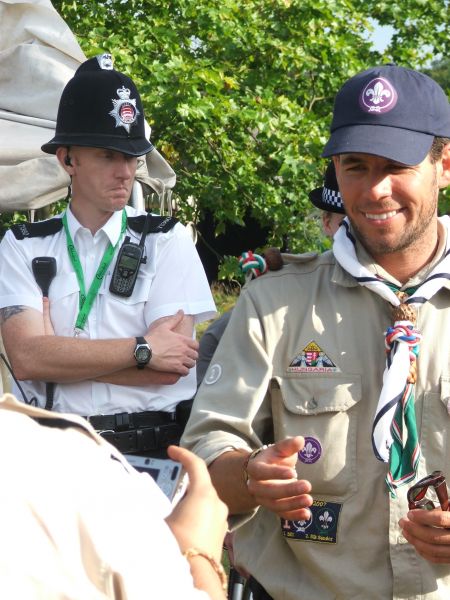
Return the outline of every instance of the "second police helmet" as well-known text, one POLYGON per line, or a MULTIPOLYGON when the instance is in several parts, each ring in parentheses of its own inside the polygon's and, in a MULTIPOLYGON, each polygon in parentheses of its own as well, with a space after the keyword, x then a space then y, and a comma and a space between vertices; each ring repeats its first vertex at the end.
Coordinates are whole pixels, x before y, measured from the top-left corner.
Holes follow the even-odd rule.
POLYGON ((333 212, 341 214, 345 214, 344 204, 339 190, 333 161, 330 161, 326 169, 324 177, 323 186, 312 190, 309 194, 310 201, 318 208, 322 210, 333 212))
POLYGON ((145 135, 145 117, 140 95, 133 81, 126 75, 114 70, 111 54, 103 54, 83 62, 63 90, 58 109, 55 136, 40 148, 46 153, 55 154, 58 147, 75 145, 80 146, 110 149, 131 156, 141 156, 151 152, 154 148, 145 135))

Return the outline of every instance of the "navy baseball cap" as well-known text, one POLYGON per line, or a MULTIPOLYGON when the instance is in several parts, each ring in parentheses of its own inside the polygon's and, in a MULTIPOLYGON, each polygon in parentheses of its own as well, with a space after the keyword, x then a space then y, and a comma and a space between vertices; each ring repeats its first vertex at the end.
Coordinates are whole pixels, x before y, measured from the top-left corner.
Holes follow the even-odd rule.
POLYGON ((323 186, 313 189, 309 194, 309 198, 313 205, 322 210, 341 214, 345 214, 345 211, 342 198, 339 190, 333 161, 330 161, 326 169, 324 177, 323 186))
POLYGON ((342 86, 335 99, 330 137, 321 156, 326 157, 346 153, 364 153, 384 157, 406 165, 416 165, 423 161, 430 150, 434 137, 450 137, 450 106, 447 96, 439 84, 423 73, 399 66, 389 64, 368 69, 352 77, 342 86))

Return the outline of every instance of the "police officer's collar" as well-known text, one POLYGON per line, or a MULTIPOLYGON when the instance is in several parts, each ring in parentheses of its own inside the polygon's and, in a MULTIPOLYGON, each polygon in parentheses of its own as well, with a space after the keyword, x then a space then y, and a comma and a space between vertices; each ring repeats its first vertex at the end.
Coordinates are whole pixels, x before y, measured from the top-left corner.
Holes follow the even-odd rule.
MULTIPOLYGON (((121 234, 122 215, 122 211, 115 211, 108 221, 98 230, 106 234, 113 247, 117 242, 121 234)), ((72 239, 75 240, 75 235, 79 230, 84 228, 75 217, 71 209, 70 204, 66 212, 67 216, 67 222, 72 239)))

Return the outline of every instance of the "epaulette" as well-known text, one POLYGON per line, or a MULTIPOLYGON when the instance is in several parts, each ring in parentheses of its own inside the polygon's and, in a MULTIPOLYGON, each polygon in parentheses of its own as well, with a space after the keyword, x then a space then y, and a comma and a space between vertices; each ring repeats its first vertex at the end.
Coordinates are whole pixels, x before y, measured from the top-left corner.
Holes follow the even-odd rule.
POLYGON ((315 251, 311 251, 313 252, 308 252, 299 254, 295 254, 283 253, 281 255, 284 265, 291 264, 301 264, 310 262, 318 257, 320 253, 315 251))
MULTIPOLYGON (((147 234, 152 233, 167 232, 175 226, 178 221, 176 218, 168 216, 162 217, 164 216, 151 215, 147 234)), ((127 217, 127 223, 128 227, 137 233, 142 233, 145 221, 146 221, 146 215, 140 215, 135 217, 127 217)))
POLYGON ((306 263, 311 261, 319 255, 317 252, 310 252, 299 254, 282 253, 278 248, 272 248, 268 248, 264 251, 263 255, 266 261, 268 271, 277 271, 283 268, 284 265, 295 263, 306 263))
POLYGON ((34 237, 44 237, 55 234, 60 231, 63 225, 61 218, 53 218, 51 219, 39 222, 24 222, 15 224, 11 226, 11 230, 16 238, 16 239, 21 240, 34 237))
MULTIPOLYGON (((39 222, 28 222, 18 223, 11 226, 11 230, 16 238, 16 239, 21 240, 28 238, 39 237, 44 237, 58 233, 63 226, 61 218, 58 217, 39 222)), ((151 215, 150 222, 147 234, 163 232, 164 233, 172 229, 177 222, 177 219, 173 217, 167 217, 151 215)), ((136 217, 127 217, 127 224, 129 228, 138 233, 142 233, 146 217, 144 214, 136 217)))

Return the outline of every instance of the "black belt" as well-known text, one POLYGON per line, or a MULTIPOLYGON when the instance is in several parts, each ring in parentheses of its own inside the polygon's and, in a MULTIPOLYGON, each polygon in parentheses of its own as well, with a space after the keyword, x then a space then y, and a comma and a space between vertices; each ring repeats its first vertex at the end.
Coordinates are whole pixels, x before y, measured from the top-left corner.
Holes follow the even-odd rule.
POLYGON ((192 405, 192 399, 179 402, 174 413, 170 413, 162 411, 146 411, 138 413, 118 413, 111 415, 96 415, 85 417, 99 434, 123 453, 135 453, 153 451, 167 448, 170 444, 178 444, 189 416, 192 405))
POLYGON ((150 427, 142 427, 127 431, 100 431, 100 435, 123 453, 138 453, 163 449, 172 444, 178 444, 184 428, 175 422, 150 427))
POLYGON ((176 418, 175 413, 171 413, 160 411, 146 411, 138 413, 128 413, 124 412, 111 415, 95 415, 86 418, 94 428, 98 431, 126 432, 133 429, 144 427, 153 427, 175 423, 176 418))

